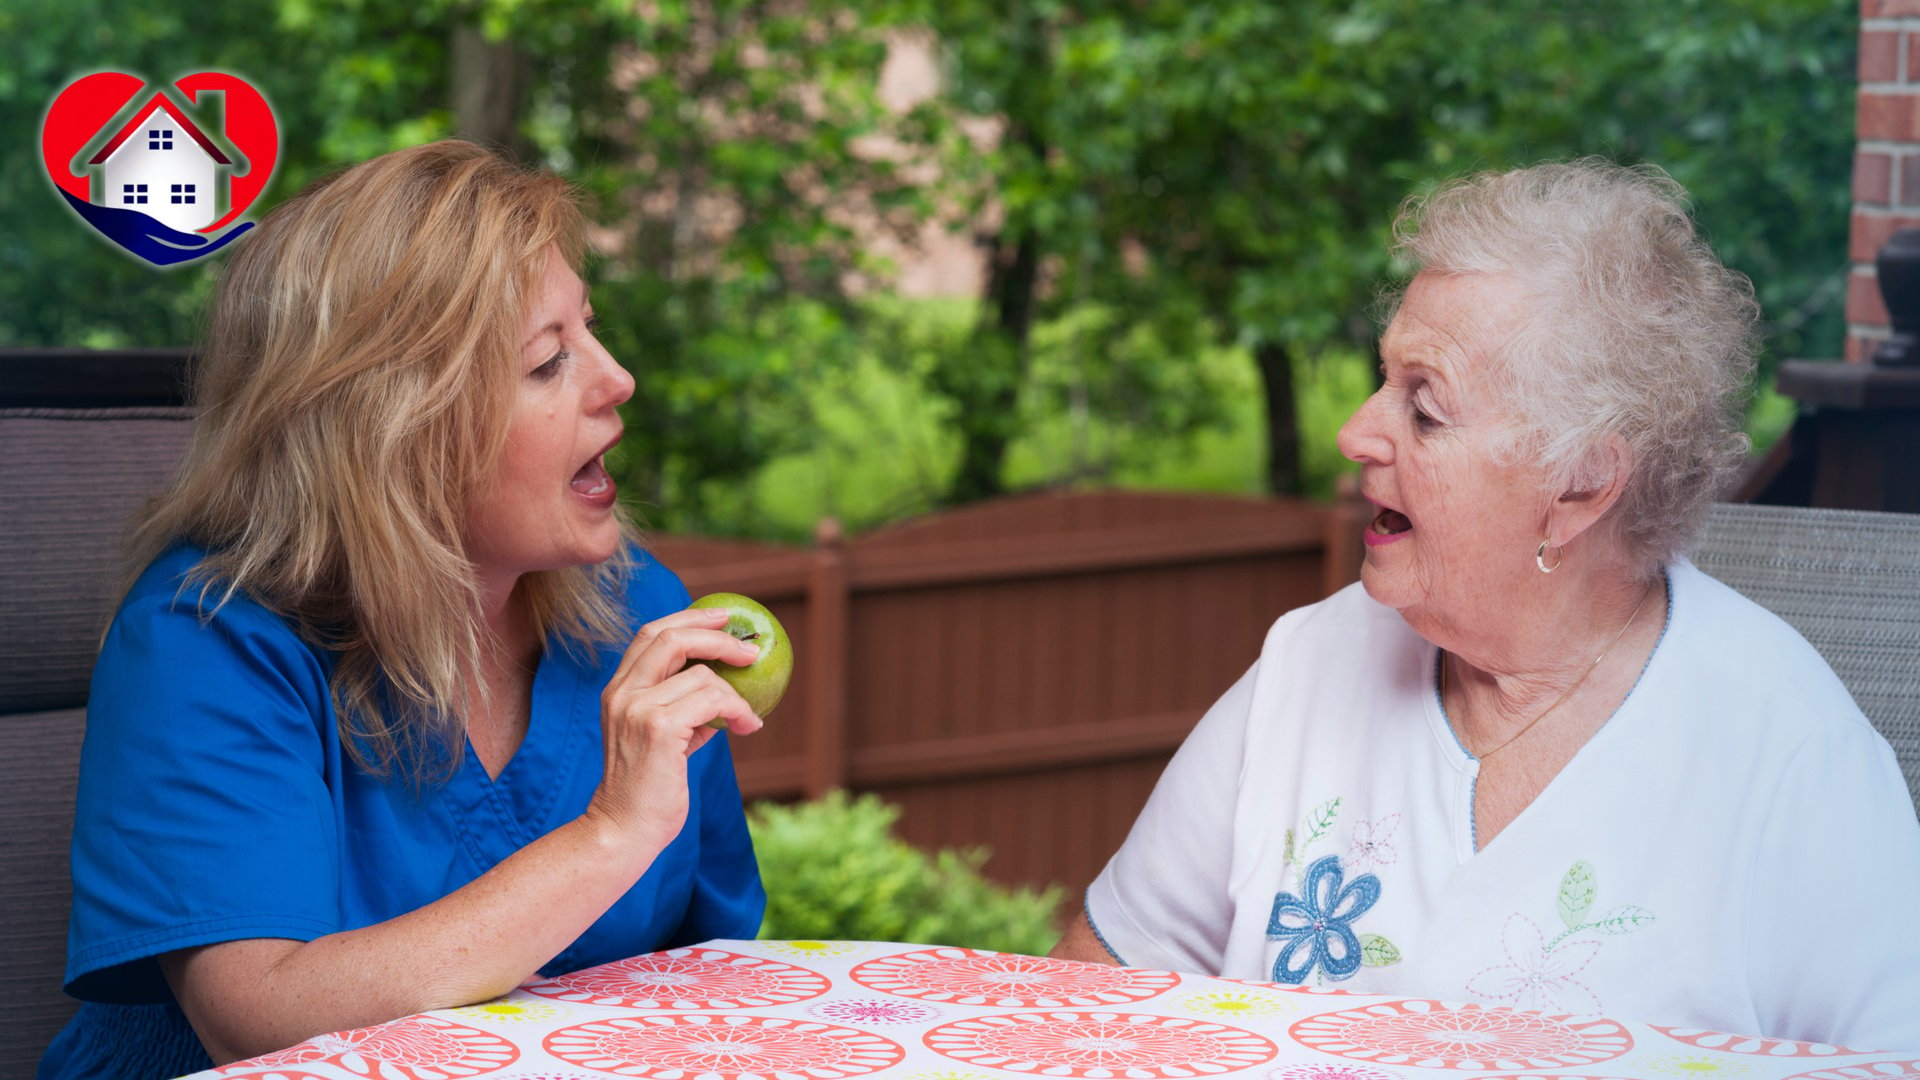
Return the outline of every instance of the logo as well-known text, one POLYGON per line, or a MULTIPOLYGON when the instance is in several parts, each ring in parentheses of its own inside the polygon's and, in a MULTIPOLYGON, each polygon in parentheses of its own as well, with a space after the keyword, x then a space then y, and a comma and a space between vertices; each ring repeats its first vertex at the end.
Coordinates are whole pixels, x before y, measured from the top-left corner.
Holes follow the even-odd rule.
POLYGON ((81 218, 113 243, 151 264, 168 267, 212 254, 251 228, 252 222, 235 223, 256 200, 272 174, 279 147, 277 126, 268 103, 255 87, 235 75, 201 71, 160 87, 123 72, 98 72, 71 83, 52 101, 41 132, 42 159, 59 193, 81 218))

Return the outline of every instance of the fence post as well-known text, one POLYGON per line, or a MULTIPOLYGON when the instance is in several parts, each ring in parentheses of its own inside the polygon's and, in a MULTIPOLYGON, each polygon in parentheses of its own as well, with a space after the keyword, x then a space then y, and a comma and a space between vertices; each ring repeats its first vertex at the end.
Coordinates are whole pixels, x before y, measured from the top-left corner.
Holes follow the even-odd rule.
POLYGON ((807 657, 808 682, 805 796, 815 798, 844 785, 846 765, 845 717, 849 596, 840 522, 829 517, 818 522, 807 585, 807 657))

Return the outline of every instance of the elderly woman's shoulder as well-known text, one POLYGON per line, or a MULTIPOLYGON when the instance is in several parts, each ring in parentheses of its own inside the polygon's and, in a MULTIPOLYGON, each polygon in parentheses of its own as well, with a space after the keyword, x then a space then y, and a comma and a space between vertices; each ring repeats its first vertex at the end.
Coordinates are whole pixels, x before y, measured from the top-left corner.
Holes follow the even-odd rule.
POLYGON ((1872 727, 1830 665, 1799 631, 1773 612, 1683 560, 1669 569, 1671 614, 1662 650, 1670 648, 1676 662, 1672 667, 1703 692, 1718 695, 1725 705, 1746 711, 1750 722, 1785 726, 1803 735, 1836 728, 1872 733, 1872 727))

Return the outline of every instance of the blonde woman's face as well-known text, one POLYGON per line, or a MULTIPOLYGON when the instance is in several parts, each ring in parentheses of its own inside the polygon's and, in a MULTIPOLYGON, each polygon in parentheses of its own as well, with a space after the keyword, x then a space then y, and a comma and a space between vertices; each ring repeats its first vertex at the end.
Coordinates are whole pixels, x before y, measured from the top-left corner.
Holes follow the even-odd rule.
POLYGON ((1525 296, 1519 281, 1482 274, 1427 274, 1417 275, 1381 342, 1383 385, 1343 426, 1337 441, 1342 454, 1361 464, 1361 492, 1379 511, 1365 532, 1366 550, 1361 579, 1371 597, 1400 611, 1417 630, 1467 629, 1506 618, 1523 587, 1539 576, 1533 560, 1549 504, 1544 473, 1527 462, 1504 464, 1493 451, 1514 418, 1495 405, 1483 388, 1491 359, 1515 323, 1525 296))
POLYGON ((621 536, 613 511, 616 489, 604 466, 604 453, 620 440, 623 425, 616 408, 633 394, 634 380, 595 339, 585 285, 554 249, 550 249, 545 275, 522 334, 515 393, 504 453, 492 483, 471 508, 467 536, 469 553, 485 580, 514 579, 525 573, 601 562, 614 555, 621 536))

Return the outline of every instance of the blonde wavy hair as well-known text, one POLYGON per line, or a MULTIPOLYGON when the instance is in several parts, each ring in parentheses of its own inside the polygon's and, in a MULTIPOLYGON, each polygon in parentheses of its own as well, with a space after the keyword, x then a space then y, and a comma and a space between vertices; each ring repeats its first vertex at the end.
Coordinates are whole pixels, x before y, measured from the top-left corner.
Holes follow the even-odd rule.
MULTIPOLYGON (((468 710, 488 701, 479 673, 485 649, 476 574, 461 541, 470 504, 500 461, 520 359, 521 334, 553 246, 578 269, 584 224, 570 186, 549 172, 519 168, 475 144, 445 141, 390 153, 314 183, 269 214, 231 257, 215 294, 192 393, 199 413, 177 481, 143 509, 131 535, 121 595, 157 556, 184 540, 210 552, 186 580, 199 586, 203 618, 240 592, 291 621, 303 637, 337 655, 331 690, 342 740, 359 766, 381 775, 422 765, 438 741, 448 770, 460 759, 468 710)), ((541 640, 555 633, 569 650, 617 642, 633 629, 619 597, 632 560, 626 543, 608 563, 529 574, 519 584, 541 640)), ((619 509, 620 530, 635 545, 640 537, 631 518, 619 509)))

